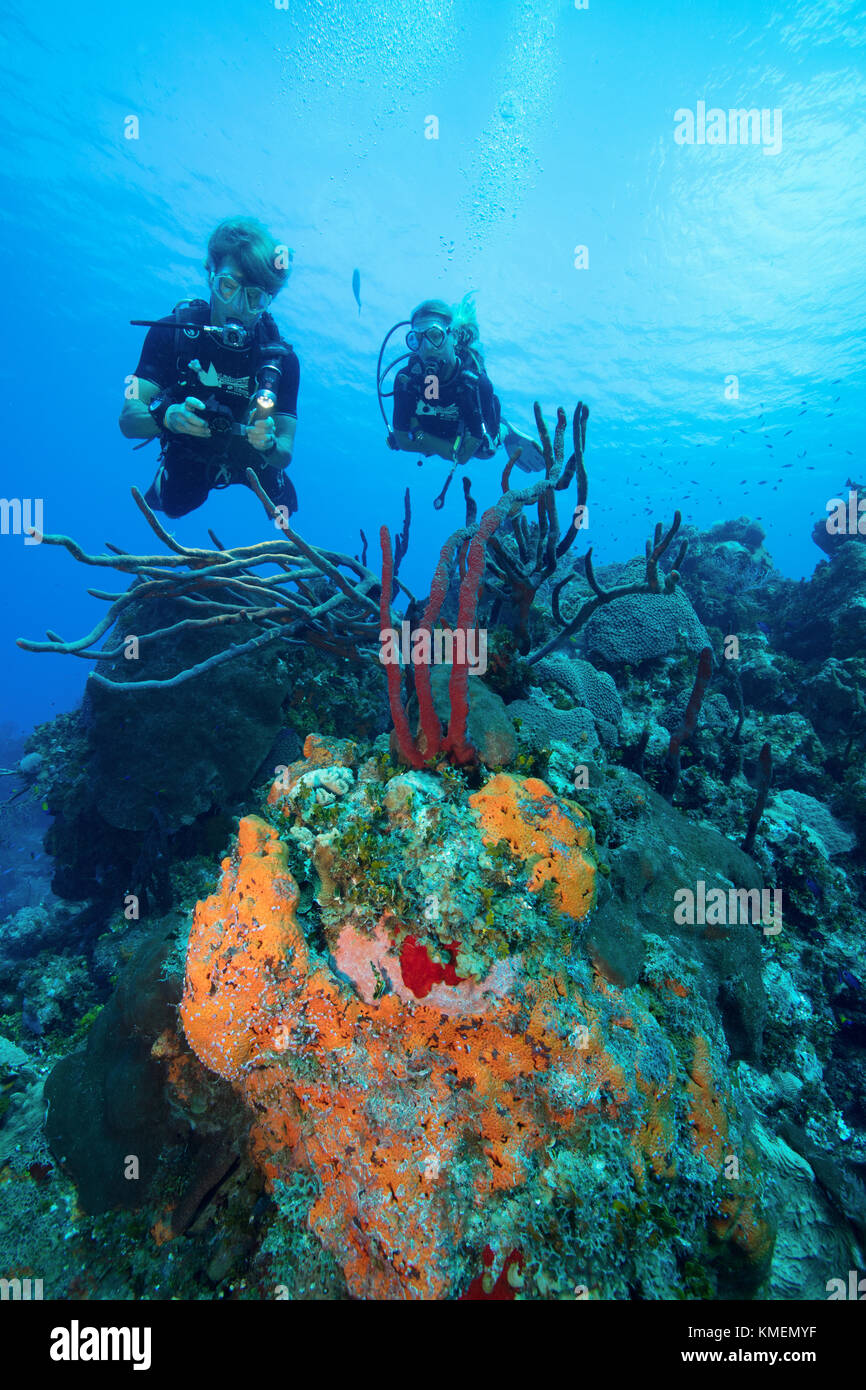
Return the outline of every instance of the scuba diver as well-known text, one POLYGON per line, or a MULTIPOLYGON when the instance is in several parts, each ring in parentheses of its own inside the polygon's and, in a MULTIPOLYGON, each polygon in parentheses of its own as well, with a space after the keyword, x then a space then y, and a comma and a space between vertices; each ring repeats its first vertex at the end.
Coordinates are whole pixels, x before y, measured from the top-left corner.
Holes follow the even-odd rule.
MULTIPOLYGON (((501 442, 510 454, 521 448, 518 466, 529 472, 545 467, 539 445, 501 419, 500 404, 484 365, 472 295, 467 295, 454 307, 439 299, 424 300, 413 310, 409 321, 402 321, 389 331, 380 351, 377 379, 380 405, 387 426, 382 397, 393 394, 392 428, 386 439, 391 449, 442 457, 452 463, 451 477, 455 468, 474 458, 490 459, 501 442), (390 336, 407 322, 410 327, 405 339, 409 352, 399 357, 382 372, 382 360, 390 336), (382 386, 392 368, 405 361, 395 380, 393 393, 383 391, 382 386)), ((448 482, 436 505, 441 505, 448 482)))
POLYGON ((292 251, 276 244, 262 224, 253 219, 238 217, 222 221, 210 236, 206 263, 211 299, 184 299, 163 319, 131 321, 149 328, 134 376, 136 399, 126 399, 118 424, 125 437, 147 441, 158 436, 161 442, 159 469, 145 497, 151 507, 174 519, 201 507, 212 489, 246 482, 246 469, 253 468, 270 500, 291 514, 297 510, 297 494, 285 470, 291 460, 296 426, 299 362, 291 346, 283 341, 268 308, 290 276, 292 251))

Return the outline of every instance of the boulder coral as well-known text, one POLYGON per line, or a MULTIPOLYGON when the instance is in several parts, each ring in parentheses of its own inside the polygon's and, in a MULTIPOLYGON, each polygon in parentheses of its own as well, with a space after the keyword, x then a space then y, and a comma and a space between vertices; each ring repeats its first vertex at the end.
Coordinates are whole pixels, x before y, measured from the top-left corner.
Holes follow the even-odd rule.
POLYGON ((680 1263, 683 1284, 694 1278, 678 1251, 706 1248, 708 1274, 722 1292, 756 1286, 773 1240, 762 1214, 759 1176, 748 1163, 734 1102, 714 1078, 724 1072, 724 1045, 689 973, 668 962, 636 987, 620 990, 598 973, 576 943, 594 902, 597 864, 591 825, 581 809, 536 779, 499 774, 468 795, 460 777, 445 785, 424 771, 400 772, 346 744, 310 738, 304 756, 275 783, 263 815, 244 818, 215 893, 197 905, 189 941, 181 1017, 188 1043, 204 1065, 229 1081, 248 1108, 250 1150, 276 1196, 299 1170, 312 1176, 308 1226, 342 1271, 348 1296, 363 1299, 441 1299, 486 1296, 571 1297, 579 1284, 593 1297, 664 1297, 680 1263), (357 773, 324 779, 339 792, 329 805, 294 790, 324 783, 309 772, 343 767, 357 773), (722 1170, 730 1154, 740 1155, 735 1191, 722 1170), (316 901, 302 902, 308 883, 318 887, 316 901))

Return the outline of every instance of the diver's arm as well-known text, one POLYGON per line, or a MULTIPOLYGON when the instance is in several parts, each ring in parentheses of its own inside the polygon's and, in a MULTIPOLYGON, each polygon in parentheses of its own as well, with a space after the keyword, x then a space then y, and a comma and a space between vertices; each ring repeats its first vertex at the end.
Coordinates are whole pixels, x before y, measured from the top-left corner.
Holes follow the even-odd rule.
POLYGON ((283 414, 277 414, 275 418, 276 430, 275 448, 269 458, 269 462, 282 469, 286 468, 292 459, 297 422, 295 417, 283 414))
MULTIPOLYGON (((148 410, 148 405, 158 396, 163 395, 163 388, 152 382, 139 377, 138 382, 138 398, 126 401, 119 420, 119 426, 125 437, 148 440, 160 434, 160 426, 148 410)), ((198 438, 211 438, 211 429, 196 413, 205 409, 205 404, 196 397, 187 397, 185 401, 172 403, 164 413, 162 428, 173 433, 189 435, 198 438)))
MULTIPOLYGON (((412 436, 404 430, 395 430, 393 436, 399 449, 403 449, 407 453, 420 453, 427 459, 448 459, 449 463, 455 456, 455 446, 450 439, 439 439, 437 435, 428 435, 417 429, 412 436)), ((459 463, 463 463, 473 454, 480 444, 480 439, 473 439, 470 444, 467 436, 460 451, 459 463)))
POLYGON ((291 461, 293 445, 297 422, 295 418, 284 414, 274 416, 262 416, 246 427, 245 436, 248 444, 270 466, 284 470, 291 461))
MULTIPOLYGON (((425 434, 420 431, 414 431, 411 435, 408 431, 394 430, 394 439, 399 450, 409 452, 416 452, 426 456, 440 453, 443 446, 447 447, 446 442, 425 434)), ((440 456, 447 457, 447 453, 440 456)))
POLYGON ((406 452, 412 452, 428 457, 436 455, 447 458, 451 457, 448 442, 426 433, 418 427, 418 420, 413 407, 414 394, 411 390, 409 374, 401 371, 395 380, 392 425, 392 432, 389 438, 390 447, 406 452))
POLYGON ((149 404, 162 392, 162 388, 154 382, 139 378, 137 382, 137 397, 130 399, 126 399, 118 422, 122 434, 128 439, 151 439, 160 433, 159 427, 148 411, 149 404))
POLYGON ((454 449, 455 441, 448 440, 425 434, 416 437, 408 446, 410 450, 414 449, 427 457, 438 456, 449 462, 455 462, 459 465, 465 464, 476 452, 483 441, 465 432, 455 457, 454 449))

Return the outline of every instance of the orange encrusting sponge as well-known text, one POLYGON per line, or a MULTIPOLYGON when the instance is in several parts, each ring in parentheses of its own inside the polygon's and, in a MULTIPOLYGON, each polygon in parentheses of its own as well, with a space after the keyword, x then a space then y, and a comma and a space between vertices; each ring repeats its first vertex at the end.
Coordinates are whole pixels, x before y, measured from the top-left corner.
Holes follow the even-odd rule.
POLYGON ((480 824, 485 843, 493 844, 504 840, 515 854, 531 867, 527 887, 536 894, 547 881, 555 885, 555 902, 561 911, 574 918, 582 918, 594 907, 596 866, 590 847, 593 839, 591 825, 576 808, 566 808, 545 783, 537 778, 520 778, 502 772, 492 778, 477 792, 468 798, 480 824))
POLYGON ((218 891, 196 906, 187 954, 186 977, 180 1015, 187 1038, 202 1062, 221 1076, 234 1080, 267 1043, 280 1007, 281 989, 302 980, 307 970, 307 948, 293 916, 299 893, 286 865, 286 849, 273 829, 256 816, 241 819, 234 855, 222 861, 222 879, 218 891))

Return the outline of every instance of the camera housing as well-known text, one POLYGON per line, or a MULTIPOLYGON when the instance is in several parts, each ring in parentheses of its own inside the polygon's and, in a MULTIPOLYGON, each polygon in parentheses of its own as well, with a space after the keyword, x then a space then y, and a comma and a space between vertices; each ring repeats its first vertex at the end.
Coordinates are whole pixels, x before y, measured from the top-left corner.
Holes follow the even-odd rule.
POLYGON ((220 402, 216 396, 212 394, 204 401, 204 410, 198 415, 208 426, 213 434, 221 435, 237 431, 236 424, 231 408, 226 404, 220 402))

